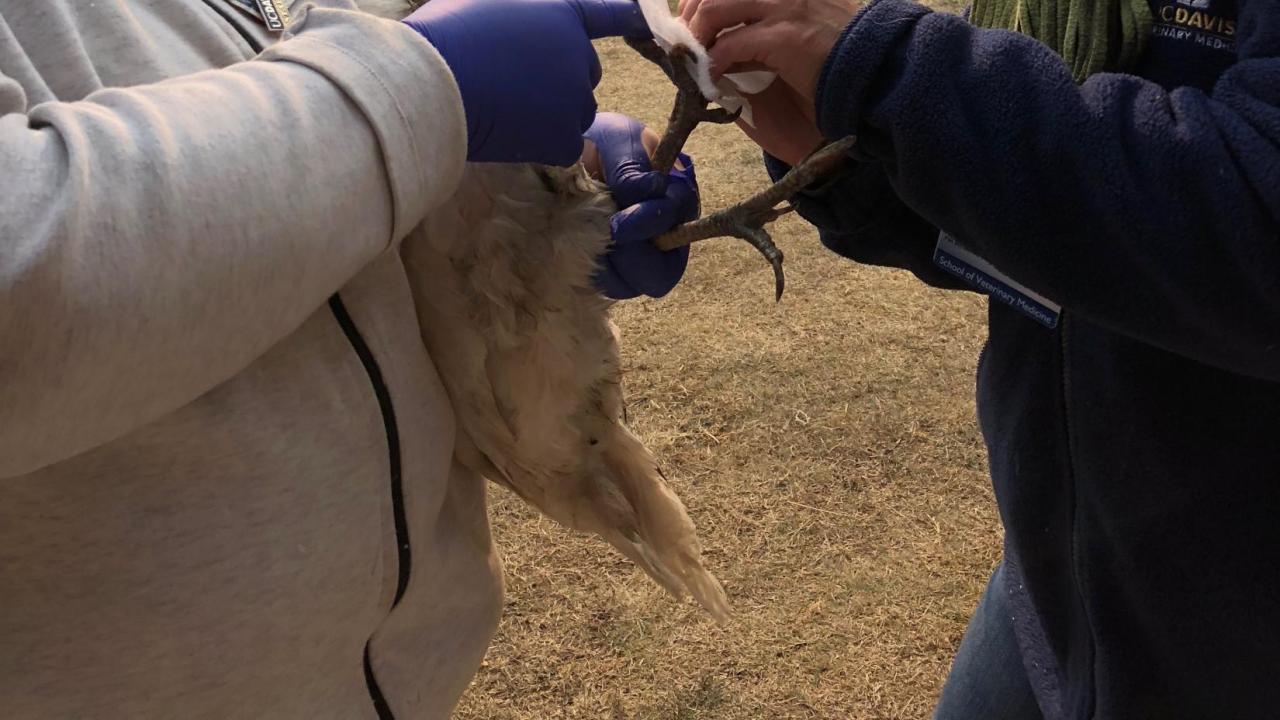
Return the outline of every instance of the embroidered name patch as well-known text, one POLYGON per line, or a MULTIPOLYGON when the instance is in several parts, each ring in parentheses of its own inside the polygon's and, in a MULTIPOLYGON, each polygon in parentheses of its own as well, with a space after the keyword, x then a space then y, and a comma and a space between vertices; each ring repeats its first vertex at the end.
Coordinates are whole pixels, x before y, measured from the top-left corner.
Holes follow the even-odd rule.
POLYGON ((945 234, 940 236, 934 255, 934 261, 939 267, 993 298, 1006 304, 1051 329, 1057 328, 1062 307, 1019 284, 998 271, 987 261, 959 245, 945 234))
POLYGON ((254 0, 263 21, 268 29, 274 32, 282 32, 290 20, 290 16, 285 0, 254 0))
POLYGON ((1155 20, 1152 29, 1153 36, 1193 42, 1204 47, 1235 53, 1236 49, 1237 22, 1234 13, 1227 14, 1215 9, 1211 0, 1163 0, 1154 8, 1155 20))

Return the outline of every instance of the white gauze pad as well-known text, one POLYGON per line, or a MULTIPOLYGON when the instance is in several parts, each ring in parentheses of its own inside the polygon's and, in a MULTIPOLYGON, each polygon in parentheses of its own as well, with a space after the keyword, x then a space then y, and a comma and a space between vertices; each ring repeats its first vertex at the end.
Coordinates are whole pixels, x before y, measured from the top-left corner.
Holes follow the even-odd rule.
POLYGON ((725 74, 718 83, 713 83, 710 73, 710 60, 705 48, 695 38, 682 19, 672 16, 666 0, 638 0, 643 15, 658 45, 666 52, 676 45, 684 45, 692 54, 689 64, 690 71, 702 92, 708 99, 732 112, 741 111, 741 118, 748 124, 754 126, 750 105, 744 95, 759 93, 771 84, 776 77, 775 73, 764 71, 725 74))

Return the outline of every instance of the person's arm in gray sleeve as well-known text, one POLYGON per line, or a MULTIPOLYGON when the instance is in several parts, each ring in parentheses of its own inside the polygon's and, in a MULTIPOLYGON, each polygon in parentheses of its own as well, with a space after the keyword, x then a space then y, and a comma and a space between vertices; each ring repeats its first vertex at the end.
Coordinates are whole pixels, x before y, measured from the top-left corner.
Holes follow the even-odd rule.
POLYGON ((102 90, 79 102, 42 104, 28 109, 18 84, 0 76, 0 478, 23 474, 103 443, 180 407, 238 372, 299 325, 335 291, 454 191, 467 150, 464 114, 454 80, 442 57, 407 26, 351 12, 315 10, 298 22, 294 35, 253 61, 148 86, 102 90))
POLYGON ((300 324, 361 268, 403 236, 456 188, 465 161, 573 163, 596 112, 593 90, 602 72, 590 39, 649 32, 632 0, 436 0, 400 23, 350 11, 312 10, 291 27, 291 36, 247 63, 147 86, 99 91, 81 102, 45 104, 26 110, 20 87, 0 77, 0 143, 0 478, 22 474, 99 445, 177 409, 238 372, 300 324))

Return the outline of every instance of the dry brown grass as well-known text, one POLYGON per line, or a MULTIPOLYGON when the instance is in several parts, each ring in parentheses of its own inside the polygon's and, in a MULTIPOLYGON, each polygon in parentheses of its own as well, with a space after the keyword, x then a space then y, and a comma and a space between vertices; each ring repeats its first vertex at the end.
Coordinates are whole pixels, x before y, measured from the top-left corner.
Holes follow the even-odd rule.
MULTIPOLYGON (((484 666, 456 715, 465 720, 596 719, 600 720, 927 718, 975 600, 998 555, 999 533, 972 402, 973 367, 984 332, 982 301, 973 295, 934 292, 902 272, 856 266, 823 250, 810 227, 788 219, 774 233, 787 254, 788 292, 780 305, 773 302, 768 266, 744 243, 721 239, 696 246, 688 278, 667 300, 625 302, 615 312, 624 334, 628 402, 633 425, 659 457, 701 531, 710 565, 728 588, 737 615, 728 627, 718 628, 693 605, 676 603, 600 541, 564 531, 500 490, 493 491, 493 526, 505 559, 508 586, 505 617, 484 666)), ((701 128, 690 142, 708 209, 739 199, 766 182, 757 151, 732 128, 701 128)), ((664 79, 618 43, 604 43, 601 107, 629 112, 660 128, 672 95, 664 79)))

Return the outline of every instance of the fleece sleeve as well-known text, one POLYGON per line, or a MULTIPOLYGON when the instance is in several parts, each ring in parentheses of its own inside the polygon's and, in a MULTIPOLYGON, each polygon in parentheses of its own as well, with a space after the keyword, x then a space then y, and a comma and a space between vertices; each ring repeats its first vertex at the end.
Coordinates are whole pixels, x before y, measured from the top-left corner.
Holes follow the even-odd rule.
POLYGON ((296 23, 292 36, 250 62, 146 86, 101 90, 80 101, 27 106, 20 86, 0 76, 0 443, 0 478, 22 474, 101 444, 179 408, 241 370, 300 324, 340 287, 452 192, 463 170, 466 140, 460 97, 447 66, 430 45, 400 24, 352 12, 315 9, 296 23))
MULTIPOLYGON (((906 269, 931 286, 947 289, 971 289, 965 284, 931 262, 940 231, 902 202, 890 184, 885 170, 879 162, 862 162, 850 159, 836 176, 799 191, 791 200, 799 215, 815 227, 824 246, 842 256, 861 263, 906 269)), ((790 169, 789 165, 766 153, 764 165, 775 183, 790 169)))
POLYGON ((1077 87, 1062 60, 1043 45, 1013 32, 975 29, 963 20, 904 0, 880 0, 869 5, 851 22, 828 60, 818 86, 818 126, 828 138, 858 133, 863 149, 882 163, 898 196, 916 212, 1015 279, 1074 312, 1143 341, 1236 372, 1280 380, 1280 15, 1269 1, 1240 2, 1237 61, 1207 94, 1187 86, 1169 91, 1134 76, 1104 73, 1077 87))

